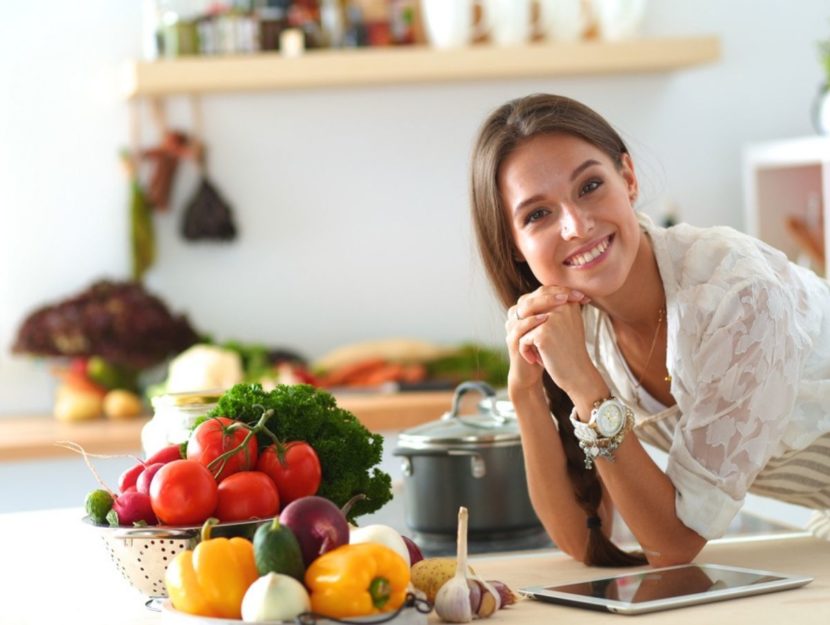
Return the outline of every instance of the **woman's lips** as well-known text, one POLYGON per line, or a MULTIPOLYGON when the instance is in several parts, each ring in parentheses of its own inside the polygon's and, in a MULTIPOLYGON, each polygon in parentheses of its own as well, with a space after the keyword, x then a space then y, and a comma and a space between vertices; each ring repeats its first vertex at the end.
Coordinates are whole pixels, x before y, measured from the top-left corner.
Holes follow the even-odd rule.
POLYGON ((566 266, 578 269, 588 268, 597 264, 602 261, 607 254, 615 235, 609 235, 589 247, 567 257, 563 262, 566 266))

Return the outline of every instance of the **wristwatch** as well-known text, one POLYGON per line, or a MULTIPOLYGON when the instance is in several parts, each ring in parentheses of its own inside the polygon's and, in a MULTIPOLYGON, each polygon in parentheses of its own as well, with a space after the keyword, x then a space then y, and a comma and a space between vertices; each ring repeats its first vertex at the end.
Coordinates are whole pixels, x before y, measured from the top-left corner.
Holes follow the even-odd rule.
POLYGON ((589 470, 597 457, 606 457, 613 462, 613 454, 620 445, 628 431, 632 430, 634 423, 634 415, 630 408, 614 396, 610 396, 594 402, 589 421, 585 423, 579 420, 577 416, 576 408, 571 412, 570 421, 574 428, 574 433, 585 455, 585 465, 589 470))

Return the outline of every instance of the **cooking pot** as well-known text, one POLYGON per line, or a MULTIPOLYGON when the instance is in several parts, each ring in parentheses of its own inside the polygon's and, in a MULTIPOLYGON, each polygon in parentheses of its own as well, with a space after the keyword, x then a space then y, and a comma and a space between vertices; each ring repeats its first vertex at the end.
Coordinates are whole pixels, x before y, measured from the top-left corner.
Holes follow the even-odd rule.
POLYGON ((465 505, 469 511, 469 533, 473 538, 540 529, 540 523, 533 510, 529 499, 518 423, 509 401, 497 401, 496 394, 490 385, 472 380, 456 387, 451 410, 439 419, 401 432, 393 455, 402 457, 404 512, 406 525, 416 532, 430 534, 456 534, 458 508, 465 505), (458 415, 461 398, 471 390, 483 395, 476 414, 458 415))

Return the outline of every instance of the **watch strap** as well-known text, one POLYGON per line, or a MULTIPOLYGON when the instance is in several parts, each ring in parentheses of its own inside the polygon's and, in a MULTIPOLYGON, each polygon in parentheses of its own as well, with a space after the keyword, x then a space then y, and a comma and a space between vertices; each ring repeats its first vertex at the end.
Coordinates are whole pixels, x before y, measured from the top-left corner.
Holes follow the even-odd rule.
POLYGON ((594 402, 591 417, 587 423, 579 420, 575 406, 570 415, 570 421, 574 429, 574 434, 585 455, 585 465, 587 469, 591 469, 596 458, 603 457, 613 461, 615 452, 622 443, 626 434, 634 427, 634 418, 633 411, 624 403, 612 395, 594 402), (603 436, 596 427, 596 410, 605 402, 613 399, 624 407, 625 417, 625 422, 622 428, 613 436, 603 436))

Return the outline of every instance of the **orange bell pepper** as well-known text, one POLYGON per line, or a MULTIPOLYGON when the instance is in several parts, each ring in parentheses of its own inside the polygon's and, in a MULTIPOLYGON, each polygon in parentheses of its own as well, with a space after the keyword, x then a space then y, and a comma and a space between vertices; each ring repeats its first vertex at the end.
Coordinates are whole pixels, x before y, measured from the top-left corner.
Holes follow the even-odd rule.
POLYGON ((210 538, 211 527, 217 523, 217 519, 208 519, 202 529, 202 541, 194 549, 181 552, 175 556, 168 566, 165 576, 165 585, 174 608, 190 614, 240 620, 242 600, 247 589, 259 576, 256 566, 252 542, 243 538, 210 538))
POLYGON ((410 578, 410 569, 402 557, 390 548, 374 543, 344 545, 326 553, 313 561, 305 573, 305 582, 310 591, 312 611, 327 616, 337 618, 363 616, 394 611, 404 603, 410 578))

